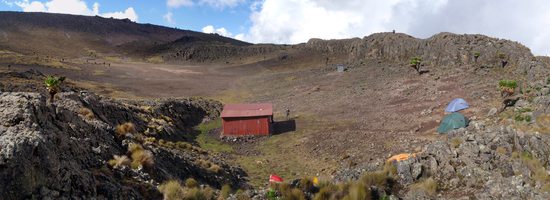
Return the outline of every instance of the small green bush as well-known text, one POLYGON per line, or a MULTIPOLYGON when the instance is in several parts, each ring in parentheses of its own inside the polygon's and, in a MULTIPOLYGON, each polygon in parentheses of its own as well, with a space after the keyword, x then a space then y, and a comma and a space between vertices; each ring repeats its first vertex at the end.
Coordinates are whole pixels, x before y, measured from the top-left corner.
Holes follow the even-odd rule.
POLYGON ((520 122, 525 120, 523 116, 518 114, 519 115, 517 115, 514 117, 515 121, 520 122))
POLYGON ((517 82, 514 80, 506 80, 504 79, 499 81, 499 85, 501 88, 506 87, 506 88, 510 88, 514 89, 517 88, 517 82))
POLYGON ((481 53, 476 51, 473 53, 473 54, 476 59, 480 57, 481 53))
POLYGON ((417 56, 416 56, 412 58, 411 59, 409 63, 414 66, 416 66, 420 64, 421 64, 422 60, 423 59, 417 56))

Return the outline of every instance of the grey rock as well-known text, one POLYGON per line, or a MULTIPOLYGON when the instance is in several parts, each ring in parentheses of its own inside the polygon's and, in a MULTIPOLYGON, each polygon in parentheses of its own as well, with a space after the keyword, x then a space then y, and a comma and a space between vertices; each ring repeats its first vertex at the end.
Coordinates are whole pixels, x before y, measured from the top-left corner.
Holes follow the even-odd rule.
POLYGON ((488 113, 487 116, 492 116, 496 115, 496 114, 498 111, 498 109, 496 108, 491 108, 488 113))

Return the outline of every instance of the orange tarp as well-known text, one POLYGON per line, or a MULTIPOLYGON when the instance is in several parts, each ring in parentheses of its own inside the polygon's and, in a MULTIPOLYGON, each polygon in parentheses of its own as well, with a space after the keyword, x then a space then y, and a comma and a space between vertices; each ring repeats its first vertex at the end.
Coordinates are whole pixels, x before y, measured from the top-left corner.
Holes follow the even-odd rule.
POLYGON ((401 154, 395 155, 391 157, 387 160, 387 162, 391 162, 395 160, 395 161, 399 162, 401 161, 408 160, 410 158, 414 158, 416 157, 416 153, 405 153, 401 154))

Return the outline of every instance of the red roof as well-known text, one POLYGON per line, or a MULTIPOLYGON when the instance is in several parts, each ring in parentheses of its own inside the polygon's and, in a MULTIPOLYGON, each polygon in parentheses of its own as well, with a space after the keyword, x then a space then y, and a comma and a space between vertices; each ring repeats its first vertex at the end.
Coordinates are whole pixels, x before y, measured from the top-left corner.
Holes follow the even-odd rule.
POLYGON ((221 114, 221 118, 228 117, 242 117, 263 116, 269 116, 273 115, 273 107, 271 103, 264 103, 262 104, 226 104, 221 114))

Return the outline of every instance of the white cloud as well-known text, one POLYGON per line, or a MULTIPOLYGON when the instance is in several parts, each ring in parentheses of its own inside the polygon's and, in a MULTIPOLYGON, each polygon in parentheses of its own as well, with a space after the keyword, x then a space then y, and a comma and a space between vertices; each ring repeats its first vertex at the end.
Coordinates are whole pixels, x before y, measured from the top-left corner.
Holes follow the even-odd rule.
POLYGON ((21 7, 22 8, 24 12, 46 12, 46 9, 44 5, 40 2, 34 1, 30 3, 27 1, 23 2, 15 2, 16 5, 21 7))
POLYGON ((163 17, 163 19, 167 22, 172 25, 176 23, 175 22, 173 18, 173 13, 171 12, 166 13, 163 17))
POLYGON ((199 0, 199 4, 205 4, 210 6, 216 8, 222 9, 226 7, 234 7, 240 4, 245 2, 245 0, 199 0))
POLYGON ((14 4, 20 7, 25 12, 39 12, 60 13, 80 15, 86 15, 90 16, 94 15, 98 15, 106 17, 120 18, 121 19, 127 18, 133 21, 138 21, 138 16, 133 7, 128 7, 125 11, 121 12, 100 13, 99 9, 100 5, 96 1, 93 5, 91 10, 84 0, 52 0, 44 2, 40 1, 35 1, 29 2, 29 0, 15 1, 14 4))
POLYGON ((216 29, 214 26, 210 25, 203 27, 202 30, 203 33, 216 33, 223 36, 228 37, 232 37, 232 33, 231 33, 224 28, 223 27, 221 28, 216 29))
POLYGON ((133 7, 129 7, 123 12, 119 12, 105 13, 101 14, 101 16, 106 17, 111 17, 119 19, 124 19, 126 18, 131 20, 132 21, 136 21, 138 20, 138 16, 133 7))
POLYGON ((312 38, 333 39, 355 37, 362 37, 373 33, 394 30, 410 34, 417 37, 425 38, 437 33, 445 31, 457 33, 478 33, 501 38, 516 40, 528 46, 537 54, 550 54, 550 17, 550 2, 543 0, 520 1, 514 0, 462 0, 458 1, 444 0, 388 0, 384 1, 374 0, 350 0, 344 1, 322 0, 264 0, 252 2, 251 7, 252 12, 250 19, 252 24, 248 30, 238 37, 251 42, 300 43, 312 38))
POLYGON ((188 7, 190 7, 196 4, 203 5, 205 5, 216 8, 221 9, 228 7, 234 7, 242 3, 246 3, 246 0, 167 0, 166 3, 169 8, 178 8, 183 6, 188 7))
POLYGON ((166 3, 168 7, 174 8, 178 8, 182 6, 186 6, 188 7, 193 5, 193 1, 191 0, 167 0, 167 3, 166 3))

